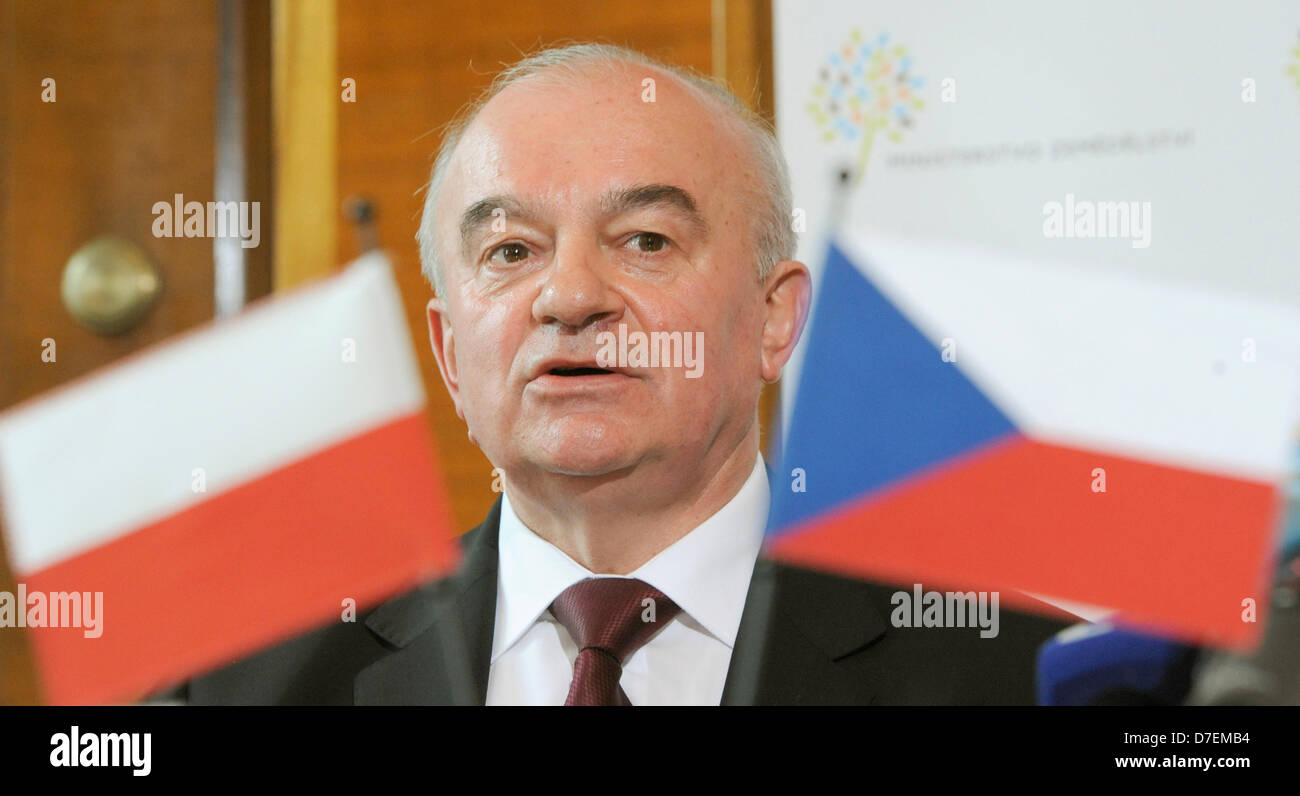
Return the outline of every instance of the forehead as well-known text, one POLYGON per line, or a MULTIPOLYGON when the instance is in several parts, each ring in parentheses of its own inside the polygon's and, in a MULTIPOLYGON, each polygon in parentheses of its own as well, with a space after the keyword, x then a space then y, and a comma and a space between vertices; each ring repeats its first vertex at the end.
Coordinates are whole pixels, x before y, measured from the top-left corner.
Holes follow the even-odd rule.
POLYGON ((663 184, 681 187, 695 198, 707 219, 730 213, 747 172, 743 135, 715 101, 667 73, 630 64, 611 67, 593 67, 577 74, 540 73, 510 86, 487 103, 464 133, 448 166, 438 203, 438 224, 445 227, 468 205, 488 195, 512 195, 567 209, 594 209, 610 188, 641 184, 663 184), (646 80, 653 80, 653 102, 650 97, 646 80))

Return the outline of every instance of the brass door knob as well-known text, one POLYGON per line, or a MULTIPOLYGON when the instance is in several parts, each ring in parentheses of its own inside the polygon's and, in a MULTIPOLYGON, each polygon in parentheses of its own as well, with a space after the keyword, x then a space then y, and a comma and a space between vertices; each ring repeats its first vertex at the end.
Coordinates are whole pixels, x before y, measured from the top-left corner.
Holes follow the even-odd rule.
POLYGON ((147 315, 161 294, 162 286, 161 274, 146 252, 134 243, 120 238, 105 236, 93 240, 72 254, 64 268, 61 287, 63 302, 72 316, 85 327, 102 335, 117 335, 132 329, 147 315))

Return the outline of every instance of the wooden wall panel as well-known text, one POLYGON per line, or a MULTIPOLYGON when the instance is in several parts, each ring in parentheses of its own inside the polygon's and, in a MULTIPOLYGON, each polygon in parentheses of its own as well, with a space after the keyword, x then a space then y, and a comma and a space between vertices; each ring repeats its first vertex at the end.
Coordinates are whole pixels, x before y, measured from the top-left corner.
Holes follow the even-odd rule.
POLYGON ((336 243, 339 214, 336 200, 337 126, 340 92, 333 73, 336 62, 337 20, 334 0, 275 0, 272 6, 272 95, 274 192, 276 199, 273 251, 275 290, 284 290, 333 270, 338 264, 336 243))

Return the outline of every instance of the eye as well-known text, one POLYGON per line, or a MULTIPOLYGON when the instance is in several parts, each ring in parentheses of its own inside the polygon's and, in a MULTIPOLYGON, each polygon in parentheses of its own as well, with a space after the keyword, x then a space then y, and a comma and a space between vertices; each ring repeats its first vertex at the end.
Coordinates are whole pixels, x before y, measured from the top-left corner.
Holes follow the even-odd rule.
POLYGON ((495 259, 499 253, 506 264, 510 264, 518 262, 526 258, 529 254, 527 247, 520 243, 512 242, 495 247, 489 254, 489 259, 495 259))
POLYGON ((638 251, 644 253, 655 253, 664 249, 667 245, 668 241, 664 236, 657 233, 649 232, 640 232, 629 239, 629 243, 638 251))

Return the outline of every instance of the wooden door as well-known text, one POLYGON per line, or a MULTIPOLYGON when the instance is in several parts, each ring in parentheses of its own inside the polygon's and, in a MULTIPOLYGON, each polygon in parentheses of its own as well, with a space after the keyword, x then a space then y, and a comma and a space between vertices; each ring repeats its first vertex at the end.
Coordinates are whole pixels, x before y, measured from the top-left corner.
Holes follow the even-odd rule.
MULTIPOLYGON (((213 241, 209 238, 155 237, 153 205, 179 194, 202 203, 213 199, 218 51, 220 36, 218 0, 105 0, 1 0, 0 5, 0 410, 88 373, 141 348, 214 318, 213 241), (76 249, 101 236, 118 236, 144 249, 161 274, 162 296, 137 326, 114 337, 83 328, 65 309, 60 290, 63 267, 76 249)), ((0 627, 0 704, 37 702, 38 694, 21 630, 0 627)), ((264 53, 270 35, 254 2, 237 8, 248 17, 248 52, 264 53)), ((252 297, 269 291, 269 260, 253 255, 247 289, 252 297)), ((16 588, 0 548, 0 591, 16 588)), ((252 86, 266 84, 265 68, 252 86)))

